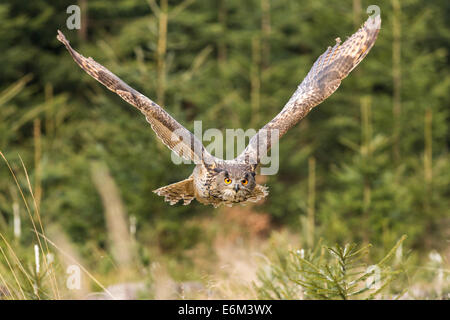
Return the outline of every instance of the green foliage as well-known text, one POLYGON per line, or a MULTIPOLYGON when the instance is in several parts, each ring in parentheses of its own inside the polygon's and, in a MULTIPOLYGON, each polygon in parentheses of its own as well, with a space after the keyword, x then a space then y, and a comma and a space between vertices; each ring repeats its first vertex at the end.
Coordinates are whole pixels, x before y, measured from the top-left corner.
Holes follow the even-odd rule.
POLYGON ((264 299, 340 299, 344 300, 351 299, 371 299, 383 297, 382 293, 387 289, 398 273, 403 272, 396 267, 400 262, 388 263, 396 251, 407 237, 403 236, 385 257, 375 264, 367 266, 368 253, 371 245, 367 245, 360 248, 355 244, 347 244, 343 247, 337 244, 333 247, 317 245, 314 250, 299 250, 291 251, 287 254, 281 251, 278 252, 277 260, 266 268, 260 271, 258 277, 259 283, 256 287, 259 298, 264 299))
POLYGON ((25 299, 29 300, 46 299, 50 299, 54 296, 52 292, 54 283, 51 274, 55 275, 55 268, 54 261, 49 261, 50 254, 45 259, 38 253, 36 257, 36 249, 32 246, 22 246, 18 243, 7 243, 3 235, 0 234, 0 239, 1 243, 0 248, 0 274, 0 300, 4 298, 1 293, 3 289, 4 295, 7 299, 25 299), (37 265, 35 262, 39 260, 37 265))
MULTIPOLYGON (((269 12, 264 12, 261 0, 194 1, 168 0, 168 25, 165 34, 160 27, 161 1, 124 0, 113 4, 107 0, 87 0, 85 32, 66 30, 67 8, 74 1, 8 0, 0 5, 0 148, 16 171, 20 166, 19 154, 28 169, 32 185, 41 196, 39 205, 44 225, 59 224, 91 265, 98 265, 96 248, 108 250, 108 236, 101 200, 90 176, 90 164, 94 159, 106 163, 118 187, 128 214, 136 217, 138 243, 180 258, 187 249, 210 242, 198 228, 186 225, 191 218, 216 215, 216 209, 198 204, 169 206, 151 190, 187 178, 193 167, 173 164, 169 152, 156 137, 141 114, 82 72, 55 38, 57 29, 63 30, 73 46, 86 56, 91 56, 149 97, 163 101, 163 106, 182 124, 192 130, 194 120, 203 120, 203 129, 259 128, 279 112, 318 56, 339 36, 343 40, 355 31, 366 18, 365 10, 372 1, 317 1, 268 0, 269 12), (167 45, 162 51, 161 38, 167 45), (361 3, 361 11, 353 6, 361 3)), ((342 84, 337 92, 280 140, 280 171, 266 180, 271 193, 264 203, 252 208, 269 214, 275 226, 307 227, 307 212, 313 212, 314 239, 324 238, 330 243, 372 243, 378 255, 403 234, 408 234, 412 247, 422 255, 432 248, 438 250, 447 248, 450 198, 450 164, 448 151, 450 90, 448 1, 401 0, 400 15, 394 12, 391 0, 380 0, 382 28, 375 46, 364 61, 342 84), (393 116, 394 88, 393 69, 397 67, 393 57, 393 43, 400 44, 400 93, 401 111, 397 118, 393 116), (308 159, 316 160, 314 202, 310 203, 308 159), (395 39, 393 29, 397 18, 401 28, 401 39, 395 39)), ((9 234, 13 224, 13 204, 18 203, 23 224, 22 245, 29 247, 32 241, 31 226, 7 167, 0 163, 0 231, 9 234)), ((153 256, 147 252, 141 259, 150 264, 153 256)), ((26 186, 27 180, 21 176, 18 184, 26 186)))

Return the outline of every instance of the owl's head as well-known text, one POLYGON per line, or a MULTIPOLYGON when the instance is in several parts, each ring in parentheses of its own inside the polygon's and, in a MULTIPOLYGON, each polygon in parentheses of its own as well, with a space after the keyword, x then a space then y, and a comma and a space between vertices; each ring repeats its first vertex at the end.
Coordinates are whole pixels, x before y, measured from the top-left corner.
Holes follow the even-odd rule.
POLYGON ((213 169, 213 177, 210 191, 213 196, 227 202, 243 202, 255 197, 255 189, 257 186, 255 179, 255 167, 246 165, 232 164, 226 164, 228 165, 218 166, 213 169))

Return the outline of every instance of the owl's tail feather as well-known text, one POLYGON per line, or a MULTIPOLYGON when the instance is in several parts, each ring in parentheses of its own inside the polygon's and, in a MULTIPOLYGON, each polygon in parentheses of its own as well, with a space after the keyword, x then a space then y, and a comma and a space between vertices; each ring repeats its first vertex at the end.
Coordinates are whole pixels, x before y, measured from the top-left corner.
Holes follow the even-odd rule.
POLYGON ((173 205, 179 201, 183 199, 183 205, 188 205, 195 197, 194 193, 193 178, 189 177, 189 178, 176 183, 165 186, 153 191, 160 196, 164 196, 165 200, 166 201, 173 205))

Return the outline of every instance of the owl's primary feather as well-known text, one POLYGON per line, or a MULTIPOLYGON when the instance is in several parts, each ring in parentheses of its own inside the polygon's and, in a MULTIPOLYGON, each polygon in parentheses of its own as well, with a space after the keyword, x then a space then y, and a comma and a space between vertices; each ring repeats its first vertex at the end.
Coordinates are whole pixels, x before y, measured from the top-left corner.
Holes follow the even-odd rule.
POLYGON ((254 163, 259 163, 261 155, 264 155, 271 147, 271 134, 278 134, 279 139, 292 127, 307 115, 311 109, 321 103, 337 90, 342 81, 362 60, 368 53, 373 46, 375 42, 381 26, 381 17, 378 15, 368 19, 361 28, 341 45, 339 37, 334 47, 329 47, 315 62, 307 75, 285 106, 278 115, 263 127, 250 141, 246 149, 241 153, 237 159, 241 161, 248 161, 253 159, 254 163))
POLYGON ((162 108, 150 99, 132 88, 106 68, 95 61, 91 57, 87 58, 80 54, 72 48, 62 32, 58 30, 57 39, 64 44, 76 63, 91 76, 109 89, 117 94, 123 99, 138 109, 143 113, 158 137, 172 150, 182 157, 195 163, 200 163, 206 159, 213 158, 206 150, 199 139, 180 124, 162 108))
POLYGON ((201 203, 210 204, 216 207, 222 204, 231 205, 238 203, 256 202, 268 195, 267 187, 257 184, 255 178, 255 171, 260 159, 271 148, 272 134, 280 137, 309 113, 311 109, 323 101, 336 91, 342 81, 362 60, 368 53, 374 44, 381 26, 381 19, 379 15, 368 19, 362 27, 341 45, 339 39, 334 47, 330 47, 318 58, 305 78, 280 113, 253 136, 245 150, 234 160, 224 160, 216 158, 209 154, 197 138, 154 102, 129 86, 114 74, 91 58, 86 58, 74 50, 59 29, 57 39, 64 44, 77 64, 90 75, 143 113, 158 137, 172 150, 181 156, 196 163, 194 171, 188 179, 158 189, 154 191, 171 204, 181 201, 188 205, 194 197, 201 203))

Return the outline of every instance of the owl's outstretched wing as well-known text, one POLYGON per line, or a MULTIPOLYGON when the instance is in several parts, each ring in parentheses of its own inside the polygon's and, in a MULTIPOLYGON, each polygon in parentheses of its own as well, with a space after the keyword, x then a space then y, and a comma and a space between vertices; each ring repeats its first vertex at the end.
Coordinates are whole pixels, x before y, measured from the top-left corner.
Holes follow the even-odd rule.
POLYGON ((337 90, 342 81, 362 60, 368 53, 374 44, 380 29, 381 23, 381 19, 379 15, 375 17, 369 17, 362 27, 341 45, 338 38, 335 47, 330 47, 318 58, 305 78, 280 113, 253 136, 245 150, 240 154, 236 160, 248 163, 258 164, 263 156, 266 154, 276 140, 282 136, 292 127, 307 115, 311 109, 322 102, 337 90))
POLYGON ((109 89, 117 94, 123 99, 138 109, 143 113, 158 137, 172 150, 178 154, 179 156, 192 161, 197 164, 203 161, 211 161, 212 157, 206 150, 199 139, 198 139, 188 130, 180 124, 162 108, 154 102, 131 87, 124 82, 114 74, 91 58, 87 58, 80 54, 72 48, 62 32, 58 30, 57 39, 63 43, 77 64, 91 76, 109 89))

